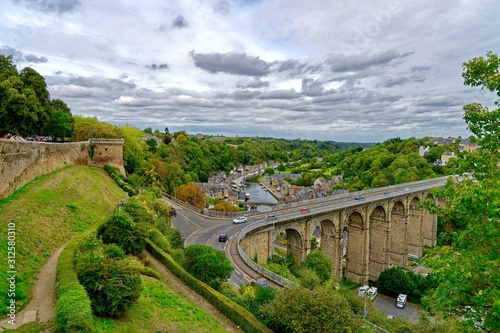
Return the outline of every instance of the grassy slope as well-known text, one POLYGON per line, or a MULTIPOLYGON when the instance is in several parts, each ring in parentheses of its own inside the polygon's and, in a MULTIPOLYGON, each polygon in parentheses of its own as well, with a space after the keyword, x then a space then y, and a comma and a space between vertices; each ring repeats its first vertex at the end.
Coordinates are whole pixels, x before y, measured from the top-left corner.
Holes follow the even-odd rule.
MULTIPOLYGON (((28 294, 36 273, 47 260, 52 252, 67 243, 72 236, 103 220, 115 208, 118 201, 127 195, 100 168, 71 166, 45 176, 39 177, 0 202, 0 227, 1 233, 0 248, 7 249, 7 224, 13 221, 16 225, 16 266, 18 277, 16 294, 28 294)), ((198 306, 190 302, 187 298, 178 296, 167 283, 143 276, 143 288, 140 299, 122 318, 114 319, 96 318, 96 333, 159 332, 179 333, 184 332, 226 332, 225 327, 198 306)), ((37 321, 20 327, 16 330, 5 330, 6 332, 27 333, 37 333, 43 331, 52 332, 56 329, 53 322, 42 324, 37 321)), ((0 290, 6 290, 7 260, 0 262, 0 290)), ((1 292, 0 296, 3 302, 8 301, 6 293, 1 292)))
MULTIPOLYGON (((76 233, 84 231, 94 224, 100 222, 115 208, 118 201, 127 196, 102 169, 92 167, 70 166, 55 172, 38 178, 27 184, 7 198, 0 200, 0 247, 5 254, 8 246, 7 231, 7 223, 15 223, 15 243, 16 297, 17 312, 28 303, 29 291, 33 284, 37 272, 43 265, 54 251, 69 241, 76 233)), ((0 262, 0 290, 7 290, 7 273, 8 269, 6 258, 0 262)), ((1 292, 0 297, 1 304, 6 304, 8 294, 1 292)), ((1 311, 6 311, 3 305, 1 311)))
POLYGON ((224 326, 199 307, 183 297, 179 297, 169 286, 159 281, 149 277, 142 276, 142 282, 143 288, 141 296, 128 312, 122 317, 117 319, 97 318, 96 323, 97 328, 95 332, 102 333, 112 332, 115 333, 141 333, 158 332, 181 333, 221 333, 226 332, 224 326))

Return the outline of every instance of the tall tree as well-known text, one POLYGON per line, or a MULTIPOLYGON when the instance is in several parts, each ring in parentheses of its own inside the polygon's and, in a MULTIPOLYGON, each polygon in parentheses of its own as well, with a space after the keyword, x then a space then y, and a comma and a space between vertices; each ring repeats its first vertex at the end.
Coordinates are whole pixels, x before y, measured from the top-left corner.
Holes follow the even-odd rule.
MULTIPOLYGON (((437 191, 436 195, 447 198, 447 205, 443 207, 433 207, 433 211, 437 211, 452 232, 447 235, 452 237, 452 246, 444 246, 440 248, 439 255, 427 260, 429 265, 434 268, 433 274, 440 283, 433 293, 425 299, 427 305, 435 310, 463 309, 467 306, 472 306, 478 314, 485 316, 485 326, 496 330, 500 329, 500 241, 500 189, 498 185, 500 181, 500 109, 490 110, 478 103, 472 103, 464 106, 464 118, 471 132, 477 137, 480 148, 477 152, 467 154, 456 162, 456 174, 461 175, 466 173, 464 177, 450 179, 442 191, 437 191)), ((463 76, 466 85, 488 89, 500 96, 499 57, 491 52, 484 57, 475 58, 463 64, 463 76)))

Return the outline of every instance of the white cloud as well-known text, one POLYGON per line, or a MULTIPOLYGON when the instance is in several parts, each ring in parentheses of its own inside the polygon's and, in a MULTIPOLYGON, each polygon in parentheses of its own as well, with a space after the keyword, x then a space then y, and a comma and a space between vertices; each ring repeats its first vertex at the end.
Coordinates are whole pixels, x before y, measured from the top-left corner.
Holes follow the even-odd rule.
POLYGON ((269 136, 344 141, 382 141, 392 137, 422 137, 428 135, 469 136, 462 116, 464 104, 476 101, 489 104, 496 98, 493 94, 464 86, 461 77, 462 63, 490 51, 500 54, 500 23, 496 17, 500 4, 492 0, 464 1, 458 2, 453 0, 408 2, 399 0, 312 1, 278 0, 247 2, 233 0, 207 1, 184 0, 139 2, 135 1, 59 0, 18 0, 2 2, 0 13, 0 50, 14 54, 19 70, 28 65, 45 76, 52 96, 66 101, 74 113, 98 117, 104 121, 134 124, 140 128, 153 127, 213 134, 269 136))

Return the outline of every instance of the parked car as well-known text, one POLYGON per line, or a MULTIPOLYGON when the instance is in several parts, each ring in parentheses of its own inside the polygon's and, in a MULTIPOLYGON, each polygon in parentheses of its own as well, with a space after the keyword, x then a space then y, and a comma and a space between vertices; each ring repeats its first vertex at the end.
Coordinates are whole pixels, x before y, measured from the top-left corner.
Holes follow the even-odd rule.
POLYGON ((300 209, 301 214, 302 213, 309 212, 309 208, 305 207, 304 207, 300 209))
POLYGON ((224 242, 228 241, 229 237, 227 234, 220 234, 219 238, 219 242, 224 242))
POLYGON ((396 302, 396 307, 401 309, 404 308, 407 302, 407 295, 405 294, 399 294, 399 295, 396 302))
POLYGON ((358 297, 363 297, 367 291, 368 291, 369 287, 368 285, 363 285, 359 288, 358 293, 358 297))
POLYGON ((274 215, 267 215, 266 218, 267 222, 268 221, 276 220, 278 218, 274 215))
POLYGON ((233 224, 238 224, 247 222, 247 218, 243 216, 242 217, 238 217, 233 220, 233 224))
POLYGON ((377 295, 377 288, 375 287, 370 287, 367 292, 367 296, 371 299, 374 300, 377 295))

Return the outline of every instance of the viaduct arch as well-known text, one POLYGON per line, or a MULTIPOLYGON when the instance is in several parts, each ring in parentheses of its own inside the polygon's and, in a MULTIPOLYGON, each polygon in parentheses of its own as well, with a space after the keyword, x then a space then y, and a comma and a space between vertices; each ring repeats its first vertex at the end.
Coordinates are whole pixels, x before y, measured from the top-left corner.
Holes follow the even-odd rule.
POLYGON ((260 264, 265 263, 269 257, 276 254, 274 240, 284 233, 287 239, 287 255, 292 253, 299 263, 311 252, 311 239, 316 228, 321 231, 320 248, 333 262, 332 278, 340 279, 344 277, 357 283, 367 284, 370 280, 375 281, 383 270, 395 265, 403 267, 407 266, 408 256, 422 257, 424 246, 435 246, 436 240, 437 217, 418 207, 423 200, 438 200, 427 190, 407 191, 404 195, 396 195, 378 200, 350 203, 341 208, 336 208, 323 212, 258 226, 248 231, 240 239, 240 248, 250 258, 260 264))

